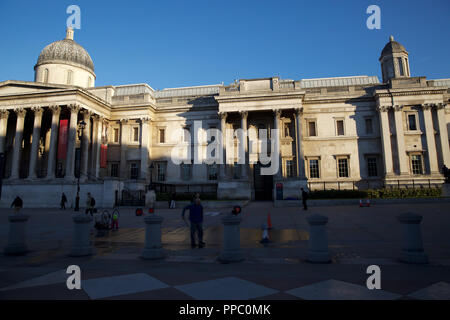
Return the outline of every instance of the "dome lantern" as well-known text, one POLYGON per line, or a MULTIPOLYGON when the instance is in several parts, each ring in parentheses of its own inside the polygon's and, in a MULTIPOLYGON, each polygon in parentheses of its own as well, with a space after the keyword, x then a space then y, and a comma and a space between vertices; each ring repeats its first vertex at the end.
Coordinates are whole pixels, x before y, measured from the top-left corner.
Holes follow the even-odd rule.
POLYGON ((386 83, 393 78, 410 77, 410 70, 409 66, 408 53, 404 47, 399 42, 395 41, 393 36, 391 34, 389 41, 385 46, 382 51, 379 60, 381 64, 383 82, 386 83))

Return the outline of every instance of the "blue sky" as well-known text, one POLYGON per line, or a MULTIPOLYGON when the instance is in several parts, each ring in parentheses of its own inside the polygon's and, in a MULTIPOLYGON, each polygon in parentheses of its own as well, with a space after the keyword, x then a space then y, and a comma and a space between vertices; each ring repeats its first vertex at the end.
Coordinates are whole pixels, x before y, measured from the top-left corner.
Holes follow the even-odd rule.
POLYGON ((135 0, 119 1, 44 1, 0 0, 0 81, 11 79, 33 81, 34 74, 33 67, 41 50, 49 43, 64 38, 67 18, 66 9, 71 3, 81 7, 81 30, 75 30, 75 40, 87 49, 94 62, 98 86, 137 83, 147 83, 155 89, 185 86, 230 83, 235 79, 277 76, 292 79, 361 75, 381 75, 378 58, 391 33, 410 52, 411 72, 413 76, 426 76, 430 79, 450 78, 450 0, 415 1, 411 0, 367 1, 363 0, 267 1, 242 0, 140 1, 135 0), (381 30, 368 30, 366 9, 371 3, 381 7, 381 30))

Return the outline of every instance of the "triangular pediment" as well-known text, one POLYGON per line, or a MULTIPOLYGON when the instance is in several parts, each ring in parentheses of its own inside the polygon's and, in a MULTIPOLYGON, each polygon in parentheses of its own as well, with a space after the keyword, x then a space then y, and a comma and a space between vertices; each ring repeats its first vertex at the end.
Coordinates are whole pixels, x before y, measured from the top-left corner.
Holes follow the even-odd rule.
POLYGON ((50 84, 34 82, 8 80, 6 81, 0 82, 0 95, 22 94, 27 93, 35 93, 72 88, 71 86, 60 85, 54 84, 50 84))

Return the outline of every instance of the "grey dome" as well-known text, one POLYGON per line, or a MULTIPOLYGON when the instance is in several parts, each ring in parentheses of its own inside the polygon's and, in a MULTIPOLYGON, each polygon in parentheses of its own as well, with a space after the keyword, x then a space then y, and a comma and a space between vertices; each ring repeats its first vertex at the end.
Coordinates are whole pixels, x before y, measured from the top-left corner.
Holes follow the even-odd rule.
POLYGON ((67 64, 86 69, 94 74, 94 65, 92 60, 90 56, 86 50, 80 45, 73 40, 69 39, 65 39, 63 40, 57 41, 50 44, 45 47, 40 54, 35 68, 40 65, 50 63, 58 63, 67 64))
POLYGON ((403 52, 407 53, 407 52, 403 45, 396 41, 394 41, 394 39, 391 35, 390 40, 387 44, 386 44, 381 53, 381 57, 386 56, 384 55, 389 55, 393 53, 399 53, 403 52))

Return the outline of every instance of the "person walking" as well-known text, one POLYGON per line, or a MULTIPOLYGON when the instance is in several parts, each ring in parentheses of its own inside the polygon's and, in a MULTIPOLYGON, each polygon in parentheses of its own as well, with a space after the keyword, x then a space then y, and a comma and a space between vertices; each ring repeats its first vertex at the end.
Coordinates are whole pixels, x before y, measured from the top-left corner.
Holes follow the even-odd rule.
POLYGON ((111 229, 114 230, 118 230, 119 227, 118 226, 119 215, 117 210, 115 210, 112 215, 111 229))
POLYGON ((175 209, 175 203, 176 193, 174 192, 172 193, 171 194, 169 208, 171 209, 175 209))
POLYGON ((191 248, 196 248, 196 233, 198 238, 198 248, 202 248, 206 245, 203 241, 203 229, 202 225, 203 221, 203 206, 202 206, 199 198, 196 198, 193 203, 183 208, 182 215, 183 220, 187 223, 185 219, 185 214, 186 210, 189 210, 190 232, 191 244, 191 248))
MULTIPOLYGON (((86 206, 86 214, 91 214, 91 217, 93 214, 93 208, 92 203, 93 198, 92 198, 90 193, 87 193, 86 206)), ((94 199, 94 203, 95 205, 95 201, 94 199)))
POLYGON ((307 210, 307 205, 308 193, 303 189, 305 188, 301 188, 302 194, 302 199, 303 209, 306 210, 307 210))
POLYGON ((61 198, 60 208, 61 210, 65 210, 66 208, 65 203, 66 205, 67 200, 68 201, 66 196, 64 192, 63 191, 61 198))
POLYGON ((11 208, 14 207, 14 211, 17 215, 19 213, 23 206, 23 200, 18 196, 16 196, 16 197, 12 203, 11 206, 11 208))

